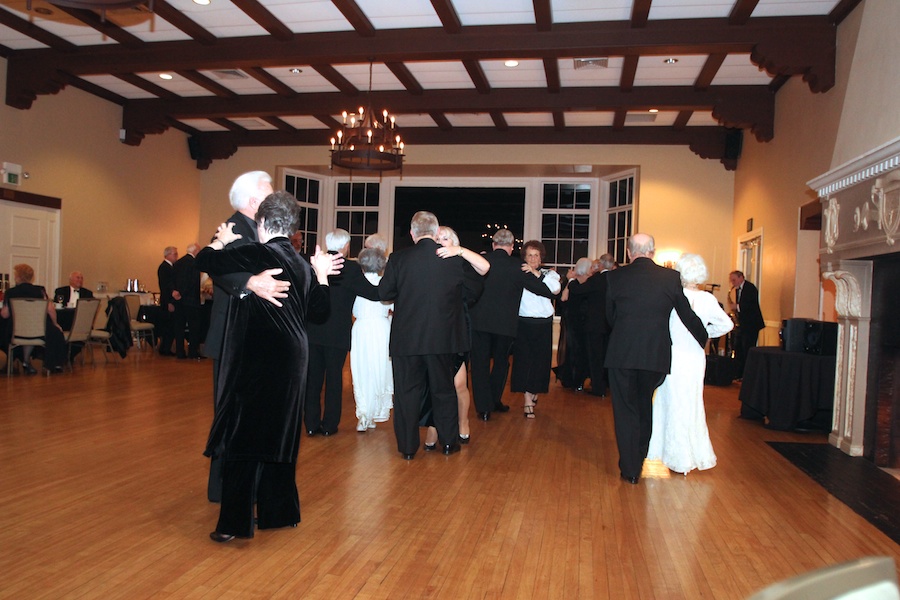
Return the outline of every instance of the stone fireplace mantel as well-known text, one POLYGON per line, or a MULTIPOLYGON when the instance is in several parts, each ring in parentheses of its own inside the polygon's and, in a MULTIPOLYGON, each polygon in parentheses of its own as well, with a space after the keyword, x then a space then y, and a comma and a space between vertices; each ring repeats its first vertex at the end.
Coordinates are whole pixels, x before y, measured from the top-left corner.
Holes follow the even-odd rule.
POLYGON ((873 258, 900 252, 900 137, 885 144, 808 182, 809 187, 817 192, 823 211, 822 231, 820 241, 820 265, 822 277, 835 283, 839 327, 833 420, 829 442, 852 456, 863 456, 868 385, 871 380, 869 370, 873 283, 873 258))

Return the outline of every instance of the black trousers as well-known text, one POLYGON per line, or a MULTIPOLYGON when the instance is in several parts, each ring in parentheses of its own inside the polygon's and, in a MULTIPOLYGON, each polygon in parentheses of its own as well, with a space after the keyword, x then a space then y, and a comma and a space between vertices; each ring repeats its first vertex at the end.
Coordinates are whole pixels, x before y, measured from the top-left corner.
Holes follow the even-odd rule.
POLYGON ((175 348, 175 354, 180 357, 185 357, 185 349, 184 345, 186 337, 188 342, 188 356, 196 359, 199 355, 199 349, 201 330, 201 315, 199 306, 186 306, 180 303, 176 308, 174 315, 175 327, 174 325, 175 348), (187 337, 185 334, 187 329, 187 337))
POLYGON ((609 375, 612 391, 612 403, 614 414, 614 425, 619 456, 620 473, 626 477, 639 477, 647 454, 652 430, 652 400, 654 391, 663 382, 666 373, 634 369, 622 369, 610 368, 609 375))
POLYGON ((254 537, 254 498, 256 506, 256 515, 259 529, 267 529, 292 526, 300 522, 300 507, 295 478, 296 463, 277 463, 243 460, 223 459, 223 492, 219 518, 216 528, 216 532, 247 538, 254 537))
POLYGON ((609 379, 608 370, 603 366, 605 362, 609 337, 608 334, 598 333, 587 333, 587 346, 589 362, 589 368, 591 383, 591 392, 593 395, 604 396, 608 393, 609 379))
POLYGON ((737 376, 742 379, 747 356, 749 349, 757 346, 759 331, 747 330, 741 327, 736 327, 733 334, 737 376))
POLYGON ((394 410, 393 421, 398 450, 401 454, 415 454, 420 443, 419 422, 424 395, 429 389, 432 405, 434 424, 438 432, 439 444, 444 445, 456 443, 459 437, 457 398, 455 387, 453 382, 456 354, 436 354, 438 355, 392 356, 392 367, 394 379, 394 410))
POLYGON ((309 359, 306 394, 304 409, 304 423, 307 430, 317 430, 320 426, 326 431, 332 433, 338 430, 342 412, 343 369, 348 353, 348 349, 309 343, 309 359), (321 400, 323 384, 325 389, 324 400, 324 410, 321 400))
POLYGON ((470 355, 470 365, 472 381, 473 399, 477 412, 492 412, 501 402, 502 395, 506 386, 509 369, 509 357, 515 337, 481 331, 473 331, 470 355))

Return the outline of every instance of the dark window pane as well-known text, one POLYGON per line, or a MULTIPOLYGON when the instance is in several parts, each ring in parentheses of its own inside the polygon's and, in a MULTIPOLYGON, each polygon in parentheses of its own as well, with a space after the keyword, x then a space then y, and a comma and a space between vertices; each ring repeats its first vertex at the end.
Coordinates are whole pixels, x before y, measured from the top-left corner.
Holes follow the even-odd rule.
POLYGON ((578 259, 585 257, 588 257, 588 244, 586 240, 584 241, 575 241, 573 244, 573 263, 578 259))
POLYGON ((544 184, 543 204, 543 208, 548 209, 558 208, 558 194, 559 186, 554 184, 544 184))
POLYGON ((573 231, 572 215, 565 215, 559 215, 557 234, 557 237, 564 239, 572 239, 573 231))
POLYGON ((617 237, 616 222, 616 217, 615 213, 608 214, 608 230, 607 234, 610 239, 613 239, 617 237))
POLYGON ((307 225, 307 229, 314 232, 318 230, 318 209, 310 208, 308 212, 307 225))
POLYGON ((365 234, 369 235, 373 234, 377 232, 378 224, 378 212, 366 212, 365 234))
POLYGON ((574 228, 573 237, 576 239, 588 239, 590 232, 590 215, 574 215, 574 228))
POLYGON ((546 248, 546 256, 543 263, 551 264, 557 262, 557 257, 556 244, 551 240, 542 240, 546 248))
POLYGON ((292 194, 296 197, 296 191, 295 193, 296 185, 296 178, 292 176, 286 176, 285 181, 285 191, 292 194))
POLYGON ((632 223, 633 211, 629 210, 626 214, 626 228, 623 234, 627 236, 631 235, 633 226, 632 223))
POLYGON ((366 206, 379 206, 379 193, 380 187, 378 183, 367 183, 366 200, 366 206))
POLYGON ((615 208, 616 204, 618 192, 618 182, 613 181, 609 185, 608 208, 615 208))
POLYGON ((541 238, 548 238, 555 237, 556 231, 556 222, 557 216, 552 214, 544 214, 542 217, 542 225, 541 238))
POLYGON ((355 236, 351 238, 350 247, 350 257, 354 257, 358 255, 361 250, 363 246, 364 238, 360 236, 355 236))
POLYGON ((569 240, 560 240, 558 244, 557 256, 555 262, 568 263, 572 263, 573 243, 569 240))
POLYGON ((315 247, 318 243, 317 233, 314 231, 304 235, 304 245, 308 250, 311 254, 315 247))
POLYGON ((350 206, 350 190, 351 192, 350 184, 346 183, 338 183, 337 200, 337 206, 350 206))
POLYGON ((561 209, 573 209, 575 204, 575 190, 573 184, 562 184, 560 187, 560 195, 559 204, 561 209))
POLYGON ((615 258, 618 263, 623 264, 626 262, 625 241, 624 239, 618 239, 616 242, 615 258))
POLYGON ((336 214, 336 227, 344 229, 348 231, 350 230, 350 213, 346 211, 338 211, 336 214))
POLYGON ((308 192, 306 200, 307 202, 315 204, 319 204, 319 198, 320 182, 317 180, 308 180, 308 192))
POLYGON ((298 228, 301 232, 306 230, 307 213, 307 209, 301 206, 299 214, 299 224, 298 228))
POLYGON ((590 209, 590 185, 576 185, 575 204, 575 209, 590 209))
POLYGON ((627 215, 625 211, 617 213, 617 237, 627 235, 626 222, 627 215))

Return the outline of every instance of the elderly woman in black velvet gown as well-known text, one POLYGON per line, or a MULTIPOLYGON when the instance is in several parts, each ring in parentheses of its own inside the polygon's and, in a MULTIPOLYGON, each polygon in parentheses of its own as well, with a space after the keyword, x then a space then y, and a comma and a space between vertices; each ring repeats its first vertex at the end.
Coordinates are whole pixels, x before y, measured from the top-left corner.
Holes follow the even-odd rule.
POLYGON ((294 250, 289 238, 298 229, 299 211, 295 198, 286 192, 275 192, 260 204, 256 217, 259 242, 226 249, 229 243, 240 237, 232 232, 233 224, 220 225, 214 241, 196 256, 197 266, 214 277, 233 272, 258 272, 279 267, 284 272, 276 277, 290 281, 288 296, 279 307, 253 295, 244 298, 228 315, 217 386, 216 410, 205 454, 223 459, 223 492, 218 524, 210 536, 215 542, 226 542, 236 537, 248 538, 254 535, 254 499, 256 503, 256 519, 259 529, 295 526, 300 520, 300 509, 295 474, 301 428, 300 416, 307 375, 308 346, 306 319, 325 319, 329 308, 328 275, 337 273, 343 262, 342 256, 323 253, 317 246, 311 265, 294 250))
MULTIPOLYGON (((14 281, 16 285, 6 291, 5 297, 6 302, 0 312, 0 318, 5 319, 2 344, 5 349, 10 342, 14 317, 11 310, 9 301, 15 298, 47 299, 47 316, 45 320, 45 327, 43 369, 48 372, 62 372, 66 351, 66 342, 61 329, 57 323, 57 317, 55 307, 49 300, 44 287, 33 285, 34 270, 29 264, 18 264, 13 267, 14 281)), ((33 375, 38 372, 32 365, 30 359, 34 346, 24 346, 17 352, 22 352, 22 367, 24 372, 29 375, 33 375)), ((9 356, 7 360, 13 360, 13 356, 9 356)))

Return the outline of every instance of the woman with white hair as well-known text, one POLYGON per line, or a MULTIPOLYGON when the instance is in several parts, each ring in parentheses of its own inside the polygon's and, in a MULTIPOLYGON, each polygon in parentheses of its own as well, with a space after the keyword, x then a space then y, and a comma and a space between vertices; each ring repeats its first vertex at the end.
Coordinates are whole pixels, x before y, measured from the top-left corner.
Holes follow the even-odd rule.
MULTIPOLYGON (((709 436, 703 399, 703 391, 706 363, 705 353, 673 310, 670 316, 669 325, 672 342, 672 354, 670 374, 657 390, 653 407, 652 435, 649 444, 647 460, 660 460, 672 471, 686 475, 693 469, 710 469, 717 463, 709 436)), ((684 293, 694 311, 705 325, 710 338, 720 337, 730 331, 734 325, 712 294, 697 288, 708 279, 708 270, 701 256, 693 254, 683 254, 674 267, 680 273, 684 293)))

